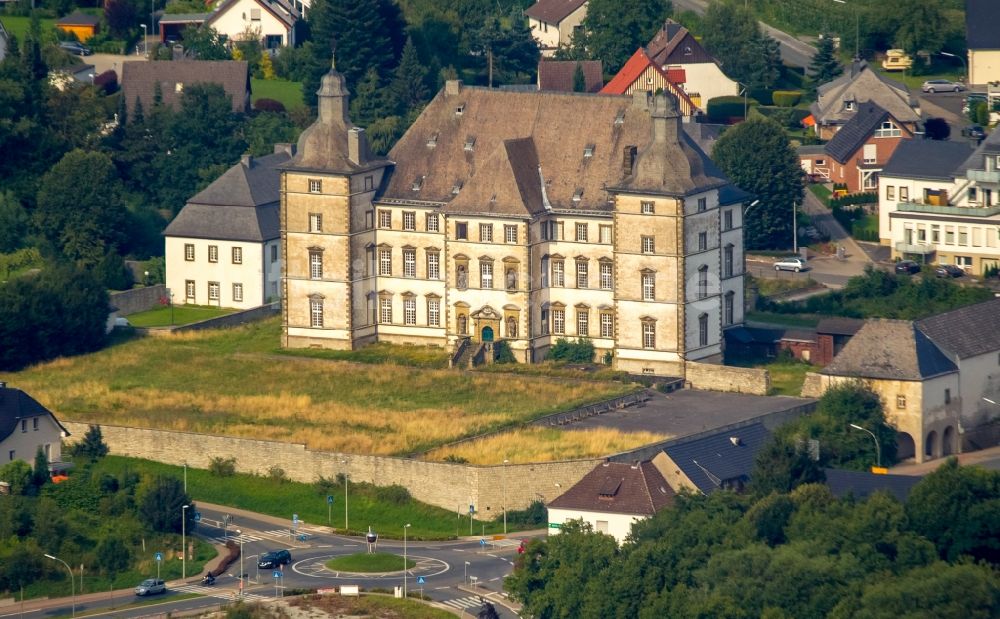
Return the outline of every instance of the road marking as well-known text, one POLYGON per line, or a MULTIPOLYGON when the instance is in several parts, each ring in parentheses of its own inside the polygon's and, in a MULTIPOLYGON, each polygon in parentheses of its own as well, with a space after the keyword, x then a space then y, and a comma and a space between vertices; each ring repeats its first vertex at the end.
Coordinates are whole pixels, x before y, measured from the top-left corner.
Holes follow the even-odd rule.
MULTIPOLYGON (((237 592, 236 590, 216 589, 218 588, 195 585, 181 585, 183 586, 173 587, 172 590, 198 594, 221 599, 232 599, 237 592)), ((245 600, 258 601, 269 599, 267 596, 251 593, 246 593, 242 596, 245 600)))
POLYGON ((481 606, 480 596, 471 596, 467 597, 454 599, 443 600, 442 603, 456 609, 463 610, 481 606))

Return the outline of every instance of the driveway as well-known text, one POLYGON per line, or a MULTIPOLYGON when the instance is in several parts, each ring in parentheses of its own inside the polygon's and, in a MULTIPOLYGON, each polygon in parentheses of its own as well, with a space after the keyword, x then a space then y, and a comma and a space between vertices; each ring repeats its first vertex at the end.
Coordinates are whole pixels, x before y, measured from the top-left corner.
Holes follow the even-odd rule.
POLYGON ((122 67, 123 62, 140 61, 147 61, 143 55, 122 55, 112 54, 96 53, 92 55, 80 58, 82 62, 94 65, 95 69, 95 76, 109 70, 114 70, 121 79, 122 67))

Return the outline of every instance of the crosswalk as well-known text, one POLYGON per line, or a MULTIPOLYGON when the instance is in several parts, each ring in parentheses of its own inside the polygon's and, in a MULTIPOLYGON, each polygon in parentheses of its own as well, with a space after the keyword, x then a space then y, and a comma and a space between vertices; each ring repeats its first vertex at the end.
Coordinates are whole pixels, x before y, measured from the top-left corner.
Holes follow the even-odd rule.
MULTIPOLYGON (((483 600, 490 601, 489 599, 483 596, 470 596, 466 597, 446 600, 442 600, 441 603, 457 610, 466 610, 474 608, 480 608, 483 600)), ((502 595, 506 597, 506 593, 502 593, 502 595)))
POLYGON ((280 538, 289 539, 289 529, 285 528, 283 529, 276 529, 265 531, 257 531, 250 533, 224 535, 215 537, 215 541, 223 544, 228 541, 232 541, 239 544, 241 541, 245 544, 270 539, 280 538))
MULTIPOLYGON (((237 590, 191 584, 192 585, 183 585, 171 588, 173 590, 188 593, 194 593, 210 597, 230 600, 235 598, 238 594, 237 590)), ((270 599, 266 596, 252 593, 245 593, 242 599, 250 601, 260 601, 270 599)))

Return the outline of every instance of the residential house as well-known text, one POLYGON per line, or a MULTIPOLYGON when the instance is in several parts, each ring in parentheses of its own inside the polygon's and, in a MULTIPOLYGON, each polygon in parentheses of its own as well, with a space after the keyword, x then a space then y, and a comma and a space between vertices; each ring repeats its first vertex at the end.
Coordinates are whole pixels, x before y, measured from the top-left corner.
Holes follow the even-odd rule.
POLYGON ((582 92, 594 93, 600 91, 603 86, 603 73, 602 62, 598 60, 572 61, 559 61, 542 58, 538 64, 538 90, 545 91, 574 92, 575 88, 575 77, 578 66, 584 74, 584 87, 582 92))
POLYGON ((858 471, 834 469, 828 468, 824 470, 827 486, 833 495, 838 498, 851 497, 858 500, 862 500, 878 492, 888 493, 902 503, 906 501, 913 487, 923 479, 919 476, 911 475, 877 474, 864 471, 858 471))
POLYGON ((810 147, 799 148, 799 156, 803 168, 810 176, 824 181, 845 184, 849 193, 878 191, 879 175, 900 142, 913 138, 913 133, 909 128, 876 103, 867 101, 859 104, 857 111, 827 143, 820 148, 810 147))
POLYGON ((665 507, 672 505, 675 493, 662 474, 651 461, 632 464, 612 462, 605 462, 597 466, 577 483, 547 505, 550 534, 558 534, 563 524, 576 520, 590 525, 594 531, 613 536, 619 544, 623 543, 631 531, 633 523, 649 518, 665 507))
POLYGON ((301 135, 296 156, 281 167, 284 307, 283 346, 353 349, 375 341, 440 345, 458 352, 487 350, 502 338, 520 362, 540 361, 558 338, 587 337, 601 356, 610 353, 617 368, 640 373, 682 376, 688 361, 720 361, 723 329, 743 323, 743 257, 741 213, 746 194, 735 188, 682 130, 674 99, 641 92, 632 97, 546 92, 517 92, 467 87, 453 80, 434 98, 385 159, 368 154, 364 131, 348 120, 348 95, 341 75, 331 69, 319 89, 319 119, 301 135))
POLYGON ((966 0, 965 7, 966 29, 966 41, 968 52, 968 82, 970 86, 983 86, 991 82, 1000 81, 1000 30, 996 27, 1000 22, 1000 4, 994 0, 966 0))
POLYGON ((75 35, 79 41, 85 42, 97 34, 101 20, 99 17, 77 11, 61 18, 56 21, 56 28, 66 33, 75 35))
POLYGON ((162 43, 174 42, 183 40, 184 30, 188 28, 196 29, 202 26, 212 15, 212 13, 192 13, 188 14, 163 14, 160 18, 158 22, 160 41, 162 43))
POLYGON ((93 84, 95 75, 95 65, 84 63, 79 63, 71 66, 50 70, 48 78, 50 84, 59 90, 62 91, 74 84, 93 84))
POLYGON ((0 382, 0 464, 22 459, 32 465, 39 448, 43 451, 50 464, 62 462, 61 443, 62 438, 68 437, 69 433, 53 414, 28 394, 19 389, 7 386, 5 382, 0 382))
POLYGON ((615 95, 632 94, 636 92, 655 92, 661 90, 669 93, 678 100, 678 110, 686 117, 697 115, 701 111, 698 103, 694 102, 679 83, 683 80, 683 70, 675 69, 672 76, 666 69, 659 66, 650 59, 643 48, 639 48, 616 75, 600 90, 601 94, 615 95))
POLYGON ((753 423, 742 427, 725 429, 693 436, 689 439, 678 441, 666 447, 652 461, 663 474, 670 486, 679 491, 683 489, 709 494, 719 489, 742 490, 749 482, 757 454, 772 435, 762 423, 753 423))
POLYGON ((741 88, 736 81, 726 76, 717 61, 702 47, 700 43, 685 27, 668 18, 662 27, 645 48, 646 53, 655 64, 667 71, 668 75, 677 77, 676 82, 703 110, 709 100, 716 97, 738 95, 741 88))
POLYGON ((885 77, 874 71, 863 61, 855 61, 847 69, 843 75, 818 87, 817 101, 810 106, 811 115, 804 122, 812 125, 820 139, 829 140, 859 111, 863 102, 870 101, 887 111, 897 123, 911 134, 916 132, 921 121, 921 115, 918 102, 910 93, 905 85, 885 77))
POLYGON ((913 321, 879 319, 868 321, 845 346, 832 362, 819 372, 823 390, 833 385, 860 379, 882 398, 887 422, 897 429, 898 458, 903 459, 913 457, 918 462, 959 452, 959 433, 962 403, 958 365, 913 321))
POLYGON ((289 161, 293 152, 292 145, 278 144, 273 154, 262 157, 246 156, 206 188, 191 198, 165 230, 166 284, 174 303, 209 305, 246 309, 256 307, 280 298, 281 259, 279 225, 279 166, 289 161))
POLYGON ((302 17, 299 10, 290 0, 224 0, 211 14, 204 25, 215 29, 222 36, 231 41, 258 40, 264 48, 272 50, 284 46, 292 46, 296 45, 295 24, 302 17))
POLYGON ((142 107, 147 110, 152 108, 158 87, 163 105, 177 109, 185 88, 197 84, 216 83, 221 85, 231 99, 233 112, 245 113, 249 111, 251 94, 250 77, 247 62, 230 60, 216 61, 177 60, 156 62, 136 61, 122 62, 121 87, 129 114, 135 114, 135 100, 141 101, 142 107))
POLYGON ((883 170, 879 203, 880 243, 892 247, 892 257, 944 264, 954 264, 973 274, 983 274, 991 269, 1000 267, 1000 133, 994 132, 973 151, 965 142, 913 141, 901 144, 883 170))
POLYGON ((574 32, 581 28, 583 20, 586 15, 587 5, 586 0, 539 0, 534 4, 523 11, 528 20, 529 28, 538 42, 543 56, 552 56, 560 46, 567 46, 571 44, 574 32))

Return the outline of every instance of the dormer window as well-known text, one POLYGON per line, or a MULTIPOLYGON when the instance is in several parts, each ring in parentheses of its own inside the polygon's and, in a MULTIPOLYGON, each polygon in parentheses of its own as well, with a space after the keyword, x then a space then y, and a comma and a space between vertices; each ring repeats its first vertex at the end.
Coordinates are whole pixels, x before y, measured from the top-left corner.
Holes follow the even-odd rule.
POLYGON ((686 55, 692 55, 693 51, 691 47, 692 46, 685 46, 683 50, 683 54, 686 55))
POLYGON ((182 82, 179 82, 175 83, 175 92, 178 93, 182 93, 184 89, 184 85, 182 82))
POLYGON ((470 135, 471 136, 467 136, 464 145, 464 150, 468 152, 473 151, 476 138, 470 135))
POLYGON ((845 100, 844 103, 844 110, 847 111, 854 111, 855 107, 855 101, 851 100, 845 100))
POLYGON ((452 195, 458 195, 461 190, 463 185, 462 181, 456 181, 451 190, 452 195))
POLYGON ((420 191, 422 187, 423 182, 426 176, 421 175, 416 178, 413 182, 411 187, 413 191, 420 191))
POLYGON ((583 192, 583 188, 577 188, 574 193, 572 199, 573 203, 576 204, 580 202, 582 198, 583 192))
POLYGON ((586 158, 592 158, 593 156, 595 145, 593 144, 589 144, 585 147, 583 157, 586 158))
POLYGON ((465 107, 465 103, 460 103, 455 109, 455 115, 458 116, 462 116, 464 112, 465 107))
POLYGON ((427 147, 430 148, 435 148, 437 143, 439 133, 435 133, 428 139, 427 143, 427 147))
POLYGON ((625 109, 620 109, 617 114, 614 123, 616 126, 624 124, 625 109))

